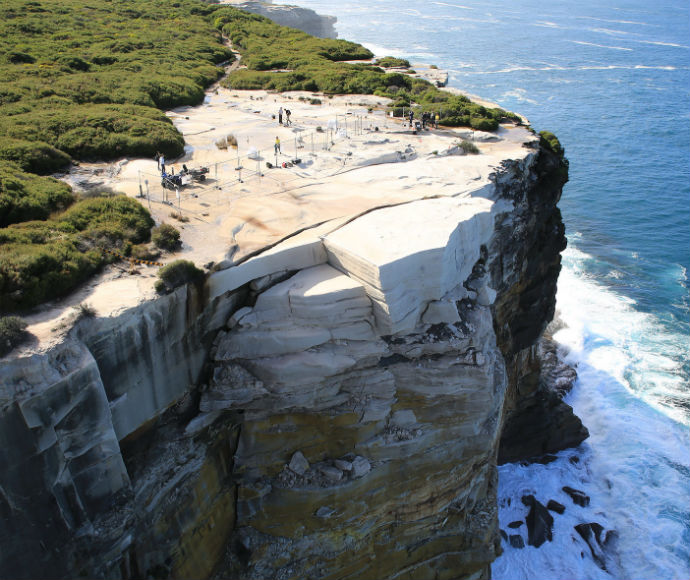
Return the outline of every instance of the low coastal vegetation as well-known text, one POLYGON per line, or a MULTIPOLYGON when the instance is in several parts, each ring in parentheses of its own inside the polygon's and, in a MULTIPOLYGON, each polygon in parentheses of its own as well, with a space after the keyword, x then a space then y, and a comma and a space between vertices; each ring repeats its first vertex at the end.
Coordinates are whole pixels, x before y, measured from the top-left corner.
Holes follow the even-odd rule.
POLYGON ((184 140, 163 110, 202 102, 205 89, 224 74, 224 65, 235 59, 227 41, 242 54, 242 66, 222 82, 236 89, 302 90, 344 94, 366 93, 392 98, 396 114, 414 105, 416 112, 439 112, 444 125, 494 130, 503 118, 518 118, 502 110, 483 107, 464 97, 438 90, 433 84, 410 76, 409 61, 388 56, 372 63, 373 54, 359 44, 337 39, 319 39, 225 5, 194 0, 3 0, 0 10, 0 315, 21 311, 65 295, 119 255, 139 257, 150 253, 144 244, 151 239, 152 218, 138 202, 104 192, 83 200, 61 181, 46 176, 66 169, 72 162, 112 160, 125 156, 153 157, 159 152, 171 159, 183 153, 184 140), (392 67, 407 71, 385 72, 392 67))
POLYGON ((188 260, 181 259, 172 262, 161 268, 158 273, 159 278, 156 282, 155 288, 157 292, 162 293, 170 292, 176 288, 188 283, 200 283, 204 278, 204 271, 196 267, 194 263, 188 260))
POLYGON ((81 201, 65 183, 44 176, 65 168, 74 160, 107 160, 126 156, 153 157, 158 152, 172 158, 184 152, 184 140, 162 109, 201 103, 205 88, 224 74, 220 64, 234 59, 210 16, 219 7, 196 0, 94 0, 88 3, 75 0, 2 0, 0 11, 0 312, 5 313, 28 309, 52 298, 63 296, 117 256, 104 250, 126 255, 143 253, 135 245, 148 241, 153 221, 141 204, 123 197, 100 196, 81 201))
POLYGON ((152 231, 151 238, 152 242, 159 248, 169 251, 175 251, 181 244, 181 235, 179 230, 173 226, 164 222, 158 226, 154 227, 152 231))
POLYGON ((20 344, 26 340, 29 336, 26 331, 27 323, 22 319, 16 316, 7 316, 5 317, 0 317, 0 356, 4 356, 20 344))
POLYGON ((407 71, 387 73, 384 68, 396 67, 409 68, 409 61, 386 56, 374 62, 345 62, 371 60, 375 55, 361 45, 343 40, 316 38, 297 30, 280 26, 261 16, 243 12, 231 7, 223 7, 214 14, 214 23, 231 40, 233 45, 242 55, 242 63, 247 66, 233 72, 222 82, 231 89, 263 89, 279 91, 301 90, 334 94, 371 94, 392 98, 395 114, 401 117, 403 108, 413 107, 417 114, 439 112, 441 123, 447 126, 467 126, 478 130, 493 131, 497 129, 500 121, 507 118, 520 123, 520 117, 498 108, 488 108, 472 102, 469 98, 440 90, 428 81, 410 76, 407 71))
POLYGON ((136 200, 123 196, 99 196, 77 201, 65 211, 43 221, 36 220, 13 224, 0 230, 0 302, 4 313, 30 308, 52 298, 63 296, 97 272, 103 265, 117 259, 117 255, 129 255, 134 244, 148 242, 154 222, 147 210, 136 200))
POLYGON ((405 59, 389 56, 376 59, 375 64, 380 67, 387 68, 404 68, 408 69, 412 66, 409 61, 405 59))
POLYGON ((540 131, 540 144, 551 151, 557 155, 562 159, 564 158, 565 152, 561 144, 556 135, 549 131, 540 131))

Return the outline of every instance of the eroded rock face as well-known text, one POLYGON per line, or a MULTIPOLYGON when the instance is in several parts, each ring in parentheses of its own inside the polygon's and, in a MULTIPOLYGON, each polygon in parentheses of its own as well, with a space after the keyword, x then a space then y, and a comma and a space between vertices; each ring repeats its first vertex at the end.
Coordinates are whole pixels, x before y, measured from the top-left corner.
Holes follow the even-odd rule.
POLYGON ((307 268, 258 295, 255 305, 233 315, 233 327, 217 339, 212 383, 202 397, 202 409, 224 400, 230 409, 244 409, 234 473, 238 485, 236 549, 230 553, 224 567, 238 577, 387 577, 402 570, 416 577, 485 576, 498 547, 495 501, 495 457, 506 381, 502 357, 496 346, 490 307, 472 299, 464 284, 491 233, 491 200, 457 200, 451 198, 426 201, 373 211, 323 239, 330 263, 307 268), (433 234, 411 242, 406 223, 421 219, 437 219, 433 234), (437 322, 443 309, 450 311, 449 322, 437 322), (247 384, 259 384, 250 401, 247 384))
POLYGON ((564 180, 558 159, 537 149, 497 171, 493 185, 481 184, 474 195, 436 197, 370 211, 308 242, 274 250, 211 278, 205 292, 184 288, 117 320, 98 321, 74 331, 69 344, 27 367, 3 366, 2 429, 7 438, 23 437, 22 443, 2 451, 5 470, 0 487, 1 532, 0 576, 68 576, 123 577, 344 578, 489 578, 490 564, 500 550, 496 500, 496 459, 506 414, 514 414, 539 371, 535 344, 553 314, 555 285, 565 238, 556 203, 564 180), (35 521, 41 528, 25 531, 35 521))
POLYGON ((336 17, 319 15, 315 11, 299 7, 286 5, 274 5, 270 2, 252 1, 245 2, 234 2, 235 6, 241 10, 261 15, 266 17, 280 25, 295 28, 313 36, 324 38, 338 38, 335 29, 336 17))

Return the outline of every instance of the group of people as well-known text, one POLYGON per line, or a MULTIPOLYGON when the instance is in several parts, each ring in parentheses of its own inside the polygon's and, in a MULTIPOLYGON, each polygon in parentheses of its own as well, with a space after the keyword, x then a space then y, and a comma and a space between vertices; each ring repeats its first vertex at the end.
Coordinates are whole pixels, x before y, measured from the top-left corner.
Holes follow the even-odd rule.
POLYGON ((284 110, 282 106, 281 106, 278 111, 278 121, 280 125, 283 125, 283 114, 285 114, 285 121, 284 126, 290 126, 292 123, 290 118, 291 114, 291 110, 287 109, 284 110))
MULTIPOLYGON (((421 116, 421 123, 422 129, 426 128, 427 124, 431 127, 433 125, 435 129, 438 129, 440 118, 439 112, 431 113, 433 112, 423 112, 421 116)), ((409 114, 409 121, 411 128, 413 125, 414 117, 414 113, 412 109, 410 109, 409 114)))

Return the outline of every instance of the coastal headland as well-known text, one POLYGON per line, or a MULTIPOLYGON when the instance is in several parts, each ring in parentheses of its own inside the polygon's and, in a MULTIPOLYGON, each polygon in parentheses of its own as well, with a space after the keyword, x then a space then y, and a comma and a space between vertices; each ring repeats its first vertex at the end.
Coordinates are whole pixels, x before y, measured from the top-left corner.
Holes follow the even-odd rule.
POLYGON ((242 91, 213 86, 200 106, 178 108, 167 113, 185 140, 184 156, 165 160, 166 176, 185 167, 205 176, 176 184, 162 177, 157 159, 123 159, 113 163, 82 163, 64 178, 77 189, 88 190, 96 182, 142 202, 157 223, 172 223, 181 231, 181 250, 160 258, 162 264, 183 258, 204 269, 203 279, 162 292, 156 291, 157 266, 133 260, 114 267, 66 299, 26 317, 35 340, 5 356, 0 367, 0 432, 10 444, 2 450, 0 572, 11 577, 198 578, 489 578, 491 563, 501 550, 496 501, 496 464, 500 449, 509 449, 510 460, 533 457, 579 443, 587 432, 565 404, 545 398, 538 343, 554 314, 556 283, 566 237, 557 204, 568 173, 563 157, 526 127, 509 121, 493 132, 447 127, 418 127, 406 117, 390 117, 387 98, 367 95, 330 96, 309 91, 242 91), (519 428, 511 431, 509 446, 501 441, 507 422, 541 424, 523 443, 519 428))

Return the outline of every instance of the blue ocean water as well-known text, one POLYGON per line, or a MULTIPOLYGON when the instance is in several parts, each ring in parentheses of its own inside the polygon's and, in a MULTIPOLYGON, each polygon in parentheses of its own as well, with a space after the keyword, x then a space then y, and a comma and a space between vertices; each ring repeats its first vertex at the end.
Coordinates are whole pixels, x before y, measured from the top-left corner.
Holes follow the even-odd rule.
POLYGON ((568 401, 590 430, 591 437, 576 450, 561 453, 550 465, 510 465, 500 468, 500 525, 526 516, 519 499, 526 492, 545 502, 552 498, 568 506, 564 515, 556 517, 554 541, 539 548, 506 549, 493 565, 494 579, 690 579, 690 296, 688 285, 690 257, 690 4, 685 0, 608 0, 550 0, 453 0, 449 1, 395 0, 291 0, 295 4, 338 17, 338 35, 365 44, 379 56, 402 56, 414 62, 433 63, 450 72, 450 85, 481 96, 528 117, 534 129, 556 132, 570 161, 570 179, 560 203, 569 241, 558 289, 557 308, 565 326, 556 336, 571 362, 578 367, 579 378, 568 401), (618 533, 615 556, 602 571, 572 527, 582 522, 597 522, 618 533), (564 484, 584 490, 592 499, 588 508, 575 507, 560 489, 564 484))

